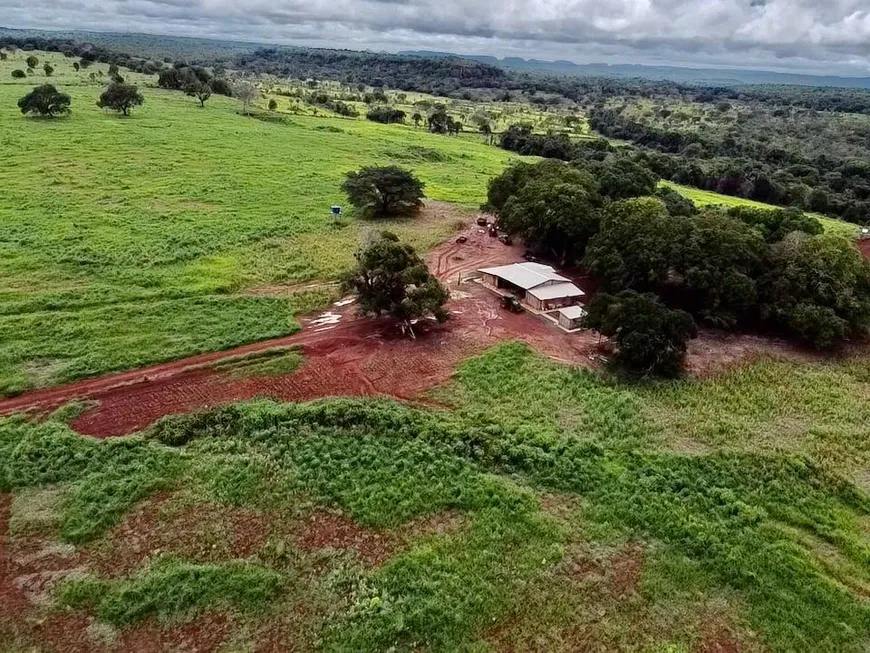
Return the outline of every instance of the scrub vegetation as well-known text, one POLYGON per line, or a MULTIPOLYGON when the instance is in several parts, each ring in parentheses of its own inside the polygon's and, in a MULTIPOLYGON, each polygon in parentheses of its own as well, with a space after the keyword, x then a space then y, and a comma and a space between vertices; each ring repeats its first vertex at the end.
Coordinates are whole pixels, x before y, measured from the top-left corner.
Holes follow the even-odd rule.
MULTIPOLYGON (((861 479, 867 471, 866 426, 867 365, 863 362, 807 365, 762 360, 705 382, 675 381, 635 386, 543 361, 523 345, 509 343, 468 362, 436 398, 448 408, 428 412, 384 401, 331 400, 299 405, 247 404, 163 420, 142 435, 100 442, 79 437, 63 423, 9 418, 0 423, 0 490, 12 493, 12 523, 26 523, 18 512, 46 492, 56 516, 12 537, 73 542, 85 564, 53 584, 41 613, 87 614, 115 629, 119 636, 151 616, 166 624, 193 623, 204 614, 232 614, 234 644, 339 650, 497 650, 513 647, 574 651, 582 642, 610 649, 686 650, 723 643, 747 650, 860 650, 870 631, 870 612, 862 598, 870 581, 866 557, 868 496, 846 477, 861 479), (255 545, 233 554, 230 528, 210 536, 213 546, 194 546, 197 525, 178 514, 220 515, 242 510, 255 545), (312 546, 309 535, 324 513, 345 521, 355 536, 312 546), (164 547, 125 550, 123 534, 153 537, 166 527, 180 529, 164 547), (147 533, 134 531, 150 505, 161 505, 147 533)), ((0 619, 0 635, 27 644, 25 626, 0 619)))

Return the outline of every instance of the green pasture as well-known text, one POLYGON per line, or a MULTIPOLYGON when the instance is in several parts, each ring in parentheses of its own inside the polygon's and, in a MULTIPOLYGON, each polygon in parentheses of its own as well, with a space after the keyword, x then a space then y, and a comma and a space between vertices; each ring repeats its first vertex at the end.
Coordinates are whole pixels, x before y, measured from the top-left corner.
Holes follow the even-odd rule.
POLYGON ((94 618, 89 634, 115 641, 148 618, 167 628, 216 614, 230 615, 227 650, 286 649, 341 651, 408 650, 452 651, 573 650, 704 651, 715 643, 748 651, 863 650, 870 634, 868 534, 870 502, 866 493, 868 367, 864 360, 809 364, 761 360, 701 381, 633 384, 542 360, 523 344, 505 344, 469 361, 437 396, 445 409, 421 410, 385 401, 329 400, 306 404, 255 403, 167 419, 140 435, 103 441, 81 438, 56 416, 39 424, 15 417, 0 420, 0 491, 11 495, 11 544, 32 537, 47 551, 75 546, 79 569, 55 583, 28 621, 0 616, 0 646, 25 651, 41 644, 28 625, 61 613, 94 618), (354 525, 355 537, 313 549, 298 540, 325 509, 354 525), (118 524, 153 501, 155 520, 142 536, 166 543, 140 547, 132 560, 118 524), (263 532, 258 544, 239 557, 231 552, 238 523, 263 532), (392 543, 377 563, 366 560, 364 543, 375 536, 392 543), (125 556, 126 570, 109 576, 87 561, 101 561, 112 570, 116 556, 125 556))
POLYGON ((484 199, 487 180, 501 170, 513 155, 480 142, 427 134, 424 130, 327 117, 289 116, 275 122, 241 114, 239 102, 214 95, 202 110, 192 97, 151 87, 155 79, 130 74, 147 99, 128 119, 101 110, 94 105, 106 78, 97 74, 107 67, 95 65, 77 74, 63 55, 36 55, 54 64, 55 74, 47 81, 40 67, 23 84, 11 78, 12 69, 23 67, 24 52, 16 52, 0 65, 0 147, 4 153, 0 191, 0 395, 288 333, 297 328, 294 316, 326 302, 324 293, 292 293, 293 284, 335 277, 352 259, 353 252, 367 231, 388 227, 421 248, 433 246, 456 228, 456 218, 370 224, 354 218, 339 187, 345 173, 365 165, 396 163, 410 168, 425 182, 428 198, 474 208, 484 199), (36 84, 50 81, 72 96, 72 116, 54 120, 24 118, 15 102, 36 84), (292 288, 283 296, 250 296, 246 289, 276 285, 292 288), (329 214, 332 204, 345 205, 345 215, 337 221, 329 214))

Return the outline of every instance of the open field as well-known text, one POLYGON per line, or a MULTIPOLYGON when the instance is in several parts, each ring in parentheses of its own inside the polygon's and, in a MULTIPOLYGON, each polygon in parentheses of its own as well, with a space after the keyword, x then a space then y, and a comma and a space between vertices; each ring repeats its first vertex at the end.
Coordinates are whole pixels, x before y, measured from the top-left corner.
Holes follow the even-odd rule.
POLYGON ((38 425, 14 417, 0 421, 0 534, 2 541, 0 642, 15 651, 35 644, 67 651, 186 646, 201 650, 491 650, 571 651, 580 649, 658 651, 861 650, 870 632, 866 523, 870 517, 867 495, 840 477, 835 467, 860 480, 867 474, 867 362, 803 364, 761 360, 706 381, 634 386, 540 359, 522 344, 507 344, 470 361, 433 397, 450 409, 418 410, 382 401, 331 400, 310 404, 254 404, 166 420, 141 436, 95 441, 77 435, 62 422, 77 412, 69 409, 38 425))
POLYGON ((12 83, 10 71, 23 65, 20 51, 0 64, 0 138, 5 155, 0 207, 0 279, 0 395, 290 333, 297 328, 295 316, 328 301, 323 290, 281 295, 249 295, 245 289, 331 279, 344 268, 367 229, 388 227, 422 248, 432 246, 455 228, 458 212, 435 210, 422 220, 372 225, 346 217, 336 222, 329 214, 331 204, 346 202, 338 187, 345 172, 388 159, 410 167, 426 182, 428 197, 474 207, 484 199, 486 183, 513 155, 481 143, 366 122, 298 116, 277 124, 239 115, 237 102, 214 95, 203 109, 183 94, 145 87, 146 104, 124 120, 93 105, 102 87, 87 80, 98 65, 76 74, 60 54, 48 58, 57 68, 53 80, 73 97, 72 117, 54 120, 25 119, 14 104, 33 84, 45 81, 41 71, 25 84, 12 83))

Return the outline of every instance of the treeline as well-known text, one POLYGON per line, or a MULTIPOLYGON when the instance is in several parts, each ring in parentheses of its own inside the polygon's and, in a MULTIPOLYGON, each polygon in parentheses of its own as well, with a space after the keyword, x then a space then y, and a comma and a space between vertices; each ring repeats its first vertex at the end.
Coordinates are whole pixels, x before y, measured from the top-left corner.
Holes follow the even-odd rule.
POLYGON ((253 73, 278 75, 300 79, 327 79, 350 84, 358 84, 443 95, 448 92, 467 87, 500 87, 508 75, 506 71, 486 64, 455 58, 428 58, 338 50, 314 50, 291 48, 262 48, 250 53, 239 54, 234 59, 234 67, 253 73))
POLYGON ((805 108, 820 111, 870 114, 870 90, 864 89, 800 86, 764 85, 753 85, 751 86, 723 87, 704 87, 695 95, 694 100, 698 102, 714 102, 724 100, 757 101, 762 103, 805 108))
POLYGON ((606 139, 596 138, 579 140, 573 140, 563 133, 553 134, 535 134, 531 125, 524 124, 510 126, 501 136, 499 142, 500 147, 523 155, 534 156, 570 161, 582 157, 585 152, 592 151, 606 152, 613 149, 606 139))
POLYGON ((38 50, 61 53, 68 58, 79 57, 86 68, 89 63, 97 62, 111 64, 144 74, 155 74, 163 68, 164 63, 134 56, 96 45, 68 39, 52 39, 35 37, 29 38, 6 37, 0 36, 0 48, 11 49, 20 49, 26 51, 38 50))
POLYGON ((638 120, 617 109, 592 109, 589 118, 589 126, 607 137, 626 140, 644 149, 641 156, 658 175, 672 181, 719 193, 834 215, 856 223, 864 223, 870 214, 870 124, 864 126, 865 134, 860 136, 860 125, 850 125, 838 131, 838 126, 829 122, 821 125, 816 117, 793 117, 789 122, 777 121, 770 113, 757 111, 738 114, 738 129, 726 125, 703 129, 687 124, 679 129, 661 127, 638 120), (827 138, 820 135, 826 128, 827 138), (860 138, 855 143, 856 130, 860 138))
MULTIPOLYGON (((725 329, 765 329, 793 337, 820 348, 830 347, 852 338, 864 337, 870 327, 870 265, 847 239, 824 234, 819 221, 796 210, 698 208, 670 190, 656 189, 656 175, 629 156, 615 152, 599 158, 568 164, 550 160, 538 164, 516 163, 489 184, 487 208, 497 215, 500 228, 524 240, 533 251, 566 264, 582 264, 600 284, 609 301, 657 314, 659 302, 672 311, 685 311, 696 321, 725 329)), ((645 333, 636 340, 655 367, 656 354, 643 343, 658 342, 661 334, 645 333)), ((662 320, 685 336, 690 332, 683 317, 662 313, 662 320)), ((596 309, 600 323, 608 322, 604 313, 596 309)))

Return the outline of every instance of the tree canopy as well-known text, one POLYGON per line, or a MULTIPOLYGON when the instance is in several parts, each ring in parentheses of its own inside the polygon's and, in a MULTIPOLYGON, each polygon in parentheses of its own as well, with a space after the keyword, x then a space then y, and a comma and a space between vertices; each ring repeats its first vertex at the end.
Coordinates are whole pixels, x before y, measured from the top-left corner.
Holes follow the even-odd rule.
POLYGON ((358 171, 347 173, 342 188, 361 216, 367 218, 380 218, 410 215, 416 213, 422 205, 424 184, 410 172, 397 166, 387 166, 383 167, 365 167, 358 171))
POLYGON ((52 84, 45 84, 35 88, 29 93, 18 101, 18 106, 23 114, 33 114, 48 117, 52 117, 69 113, 70 109, 71 99, 69 95, 59 92, 52 84))
POLYGON ((402 244, 396 236, 389 232, 382 232, 379 237, 356 253, 356 267, 344 276, 341 286, 345 292, 353 292, 356 296, 359 308, 362 313, 376 316, 389 315, 401 321, 403 330, 407 329, 413 335, 412 320, 431 315, 441 323, 449 317, 443 306, 449 298, 449 293, 429 271, 425 263, 410 245, 402 244))
POLYGON ((131 108, 144 104, 144 98, 138 90, 137 86, 116 82, 112 82, 103 92, 97 102, 97 106, 101 108, 106 108, 121 112, 125 116, 129 115, 131 108))
POLYGON ((584 318, 586 326, 597 330, 610 338, 615 344, 614 361, 618 366, 634 374, 645 375, 676 376, 681 372, 686 353, 688 340, 696 335, 695 322, 686 311, 669 309, 654 293, 642 294, 632 290, 625 290, 615 295, 600 293, 590 302, 588 315, 584 318))

